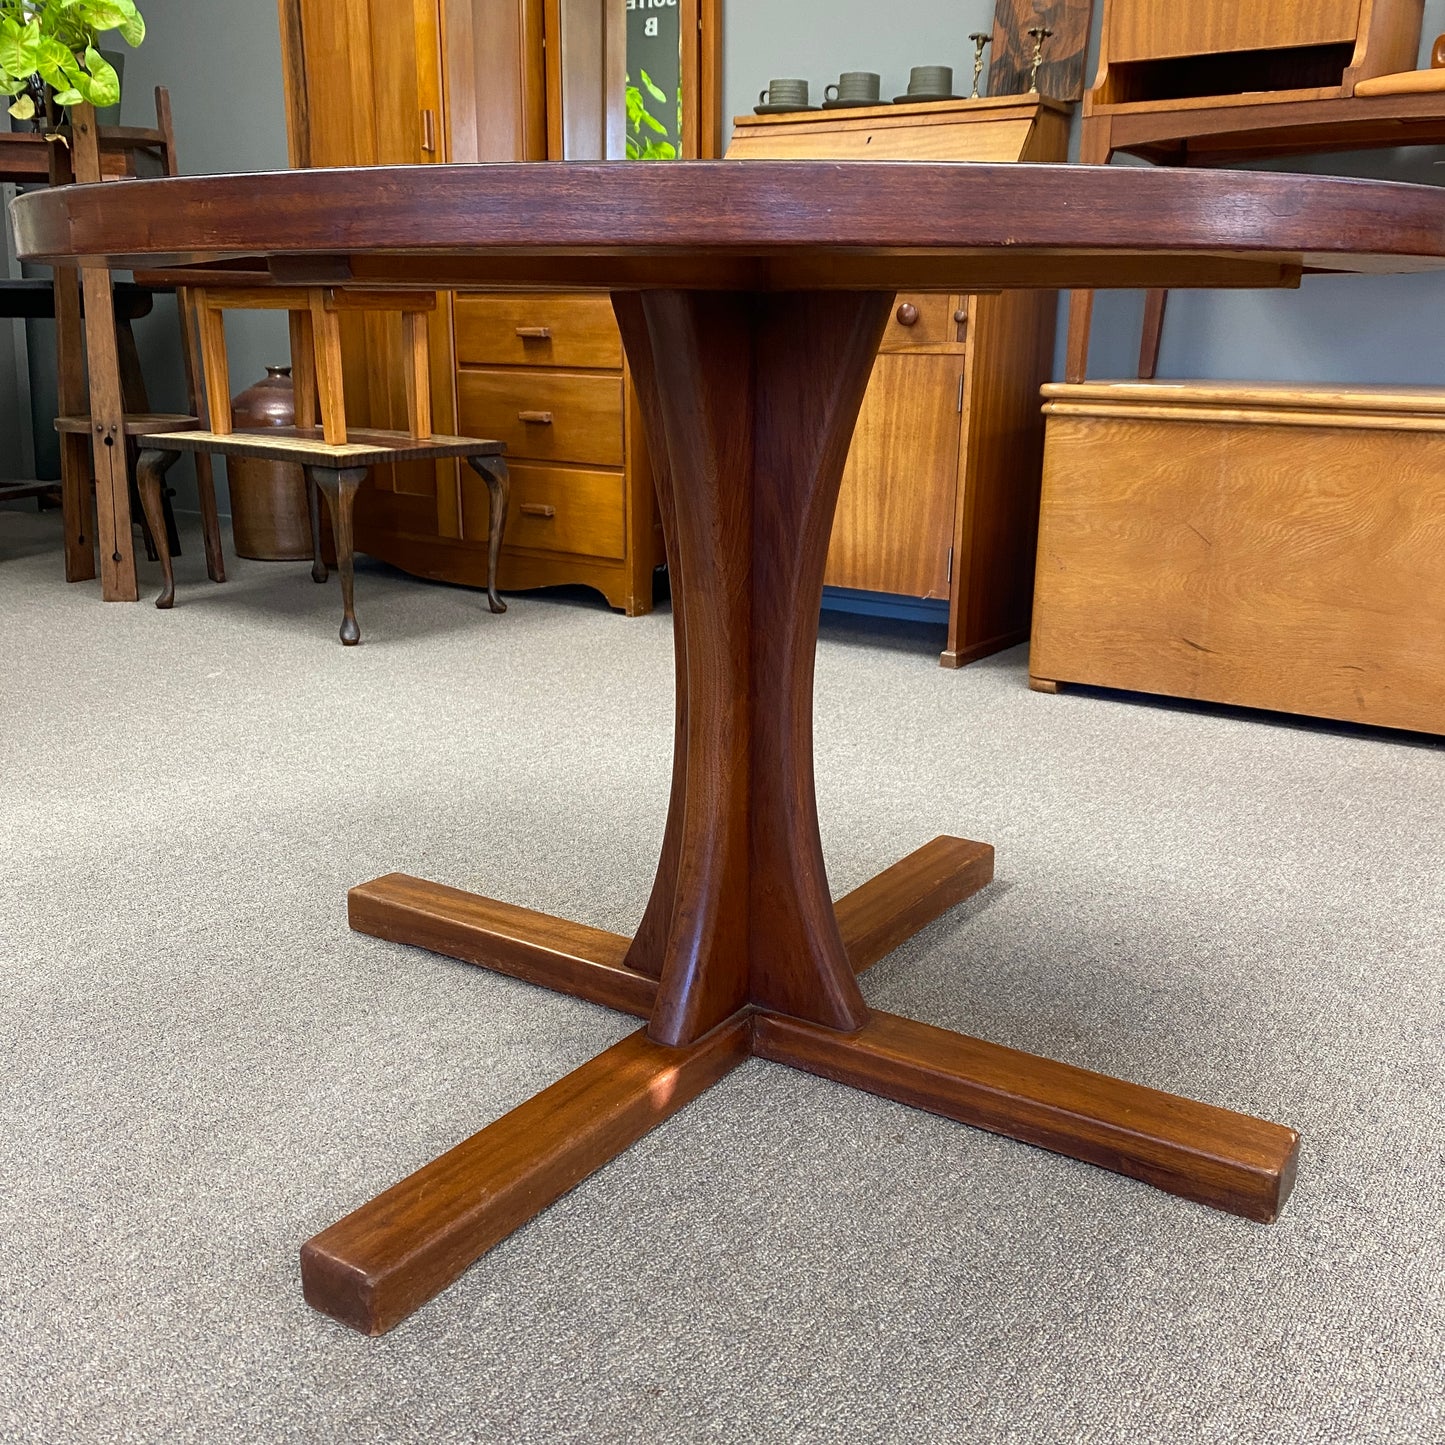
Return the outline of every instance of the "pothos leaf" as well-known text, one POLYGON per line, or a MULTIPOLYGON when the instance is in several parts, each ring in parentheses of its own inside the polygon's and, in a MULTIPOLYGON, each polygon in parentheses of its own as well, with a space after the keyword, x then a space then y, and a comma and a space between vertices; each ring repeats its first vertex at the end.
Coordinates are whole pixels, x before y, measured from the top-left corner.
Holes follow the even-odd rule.
POLYGON ((12 76, 23 76, 33 72, 40 49, 41 38, 39 21, 32 21, 23 27, 12 17, 6 17, 0 24, 0 68, 12 76))

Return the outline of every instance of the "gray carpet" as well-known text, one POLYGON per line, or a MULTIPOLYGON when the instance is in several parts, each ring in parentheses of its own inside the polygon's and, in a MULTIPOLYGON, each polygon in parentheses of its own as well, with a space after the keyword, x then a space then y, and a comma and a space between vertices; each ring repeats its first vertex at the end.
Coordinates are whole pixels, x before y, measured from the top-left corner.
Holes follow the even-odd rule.
POLYGON ((1297 1442, 1442 1442, 1445 933, 1445 747, 1434 741, 1095 695, 1030 694, 1022 648, 955 674, 938 669, 936 630, 827 622, 818 663, 818 750, 824 849, 839 893, 941 831, 995 842, 999 880, 866 975, 869 1001, 895 1011, 1295 1125, 1306 1137, 1299 1186, 1279 1223, 1261 1228, 1088 1167, 754 1060, 513 1237, 394 1334, 371 1343, 307 1309, 298 1290, 301 1241, 631 1030, 620 1015, 347 931, 345 888, 395 868, 626 932, 642 913, 660 838, 669 772, 671 661, 667 612, 629 622, 584 596, 520 595, 495 619, 478 596, 364 563, 357 582, 364 646, 339 647, 337 586, 314 587, 303 564, 236 563, 224 588, 206 582, 191 534, 174 612, 100 603, 96 586, 62 584, 56 518, 0 512, 0 969, 0 1438, 7 1442, 1297 1442))

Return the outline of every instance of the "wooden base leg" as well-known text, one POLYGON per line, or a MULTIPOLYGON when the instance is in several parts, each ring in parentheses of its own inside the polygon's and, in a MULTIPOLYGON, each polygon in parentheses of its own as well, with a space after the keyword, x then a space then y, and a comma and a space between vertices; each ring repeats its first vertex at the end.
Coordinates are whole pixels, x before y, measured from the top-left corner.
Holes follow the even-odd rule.
MULTIPOLYGON (((645 1018, 651 1014, 658 992, 658 978, 629 965, 634 943, 626 937, 397 872, 351 888, 347 898, 350 928, 368 935, 421 948, 645 1018)), ((940 836, 838 901, 835 914, 849 963, 860 973, 942 914, 988 884, 993 877, 994 851, 991 845, 940 836)))
POLYGON ((361 635, 354 611, 353 540, 352 515, 355 495, 367 473, 367 468, 352 468, 340 469, 315 466, 307 469, 315 484, 326 497, 334 532, 343 603, 343 620, 339 634, 343 645, 352 646, 360 643, 361 635))
POLYGON ((213 582, 222 583, 226 580, 219 517, 215 493, 213 461, 209 453, 194 453, 198 494, 202 520, 204 548, 208 576, 213 582))
POLYGON ((749 1020, 745 1014, 725 1022, 692 1045, 674 1049, 655 1043, 639 1030, 307 1242, 300 1253, 303 1290, 309 1304, 367 1335, 383 1334, 447 1286, 492 1247, 719 1080, 749 1056, 749 1020))
POLYGON ((850 964, 857 973, 867 969, 940 916, 989 884, 994 876, 994 848, 990 845, 943 835, 920 848, 838 901, 835 910, 850 964))
POLYGON ((1028 684, 1030 690, 1047 694, 1057 694, 1061 689, 1061 684, 1057 681, 1029 675, 1028 684))
POLYGON ((65 570, 66 582, 94 579, 97 574, 95 549, 94 484, 90 440, 85 434, 64 433, 60 436, 65 570))
POLYGON ((313 556, 311 575, 314 582, 323 584, 328 580, 329 572, 323 557, 322 534, 320 508, 320 492, 313 477, 307 472, 306 483, 313 556))
POLYGON ((1299 1138, 1292 1129, 884 1013, 874 1013, 862 1030, 850 1036, 777 1015, 760 1015, 754 1022, 754 1052, 760 1056, 1139 1179, 1164 1191, 1261 1222, 1275 1219, 1293 1187, 1299 1138))
POLYGON ((488 487, 490 504, 487 587, 489 607, 494 614, 506 612, 506 605, 500 598, 496 589, 496 580, 509 503, 509 473, 505 461, 499 456, 478 456, 467 458, 467 463, 488 487))
POLYGON ((148 449, 139 454, 136 467, 136 482, 148 527, 155 542, 163 578, 162 590, 156 599, 156 607, 163 610, 171 608, 174 602, 174 586, 173 565, 165 527, 164 476, 179 457, 179 452, 148 449))
POLYGON ((628 938, 396 872, 351 889, 348 895, 348 918, 351 929, 379 938, 415 946, 645 1018, 649 1016, 657 995, 658 981, 627 967, 628 938))

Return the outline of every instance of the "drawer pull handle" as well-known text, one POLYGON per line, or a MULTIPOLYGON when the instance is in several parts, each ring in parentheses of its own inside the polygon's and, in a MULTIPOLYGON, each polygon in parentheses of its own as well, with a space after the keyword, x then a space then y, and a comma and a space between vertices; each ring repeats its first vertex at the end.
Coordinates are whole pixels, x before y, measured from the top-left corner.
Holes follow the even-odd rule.
POLYGON ((553 414, 549 411, 525 411, 518 412, 518 420, 524 423, 543 425, 553 425, 553 414))
POLYGON ((555 508, 549 505, 534 503, 522 503, 519 509, 523 514, 548 519, 555 517, 555 508))
POLYGON ((517 337, 525 340, 532 339, 551 339, 552 333, 550 327, 542 326, 538 327, 515 327, 515 333, 517 337))
POLYGON ((897 307, 896 319, 899 324, 906 327, 911 327, 915 325, 919 318, 919 310, 913 303, 905 302, 897 307))

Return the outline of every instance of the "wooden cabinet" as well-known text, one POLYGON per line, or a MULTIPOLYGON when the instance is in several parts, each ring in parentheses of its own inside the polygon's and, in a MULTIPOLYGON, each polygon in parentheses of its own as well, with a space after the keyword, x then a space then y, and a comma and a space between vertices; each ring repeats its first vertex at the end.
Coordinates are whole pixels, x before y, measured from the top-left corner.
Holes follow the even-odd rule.
MULTIPOLYGON (((624 0, 279 0, 292 165, 319 166, 562 159, 626 155, 629 12, 624 0)), ((651 609, 653 571, 663 558, 651 472, 610 301, 594 294, 456 294, 441 297, 431 327, 432 385, 436 428, 503 440, 514 472, 513 506, 499 572, 504 590, 566 583, 590 585, 630 616, 651 609)), ((416 574, 477 586, 484 582, 488 508, 469 473, 450 462, 377 470, 356 504, 357 547, 416 574)), ((683 0, 671 10, 677 21, 677 89, 684 99, 670 139, 678 155, 716 154, 718 0, 683 0)), ((343 340, 350 410, 361 424, 395 426, 406 405, 399 331, 384 320, 349 318, 343 340)))
POLYGON ((1187 4, 1164 4, 1157 0, 1106 0, 1102 26, 1099 73, 1086 105, 1086 115, 1122 106, 1172 108, 1203 98, 1278 93, 1313 99, 1349 96, 1360 79, 1413 68, 1420 36, 1424 0, 1193 0, 1187 4))
MULTIPOLYGON (((917 598, 948 599, 950 620, 942 665, 955 667, 1026 640, 1029 630, 1043 438, 1040 388, 1051 376, 1056 308, 1052 291, 978 295, 923 293, 898 296, 858 421, 841 489, 825 579, 829 586, 917 598)), ((1069 107, 1033 95, 992 99, 737 119, 728 158, 797 158, 992 161, 1060 161, 1066 159, 1069 107)))
POLYGON ((1031 672, 1033 686, 1050 691, 1067 681, 1435 733, 1445 732, 1445 499, 1445 393, 1424 388, 1324 387, 1181 381, 1164 384, 1104 382, 1047 387, 1048 431, 1031 672))

